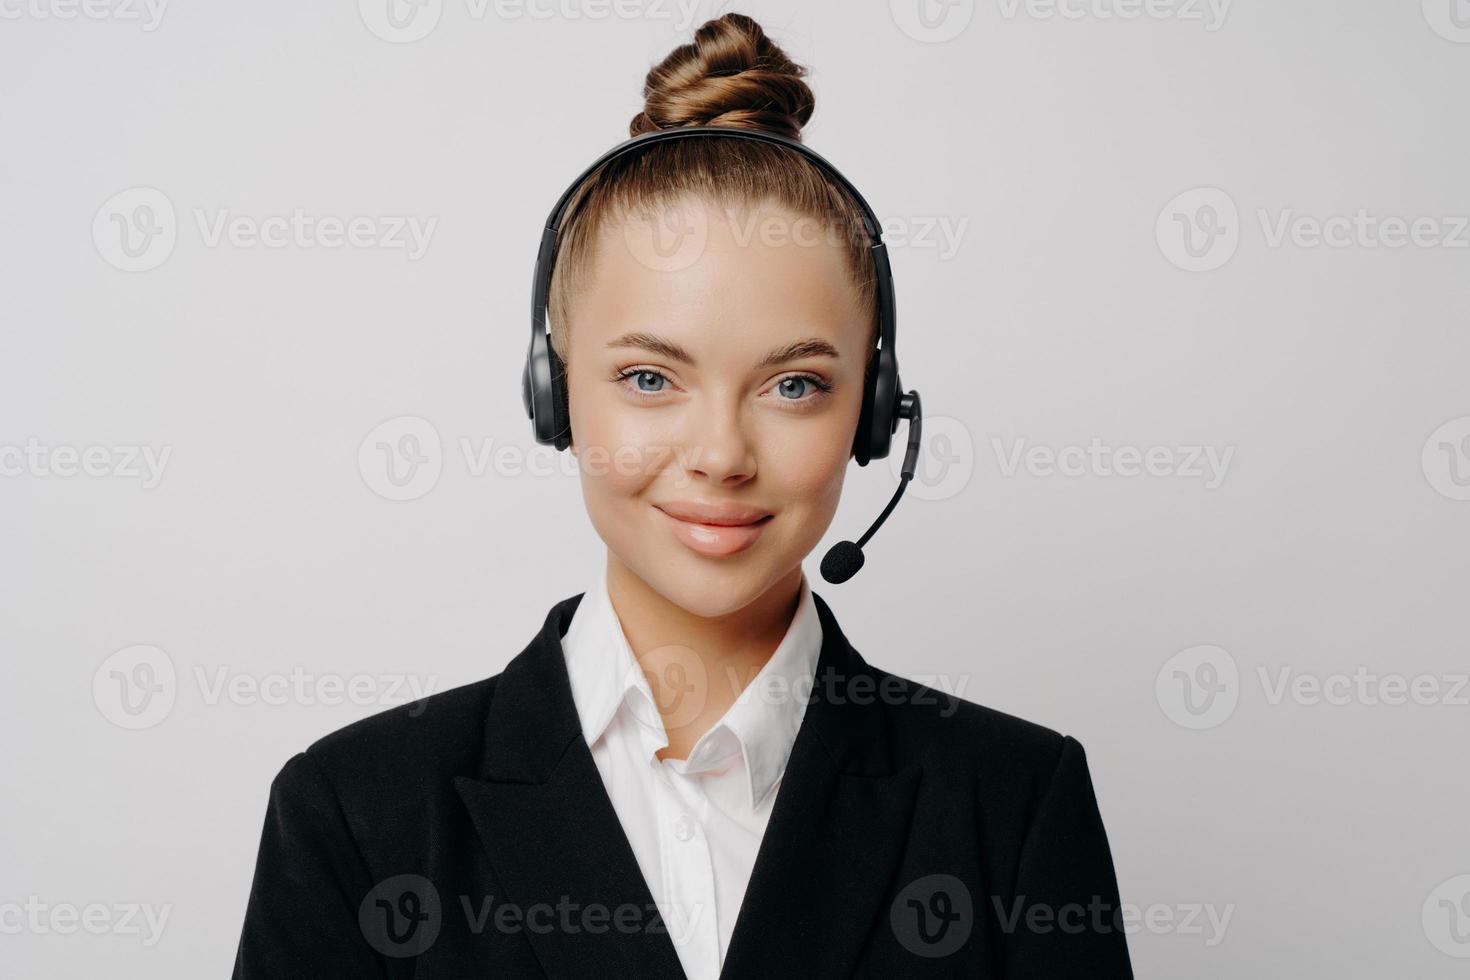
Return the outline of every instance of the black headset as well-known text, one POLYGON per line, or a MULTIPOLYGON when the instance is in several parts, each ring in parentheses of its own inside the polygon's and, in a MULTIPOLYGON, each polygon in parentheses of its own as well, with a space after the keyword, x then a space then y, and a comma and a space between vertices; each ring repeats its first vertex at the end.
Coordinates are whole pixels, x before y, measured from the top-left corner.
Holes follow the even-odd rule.
POLYGON ((565 369, 551 344, 547 324, 547 307, 561 224, 571 198, 586 179, 606 163, 659 142, 707 136, 753 140, 784 146, 804 156, 847 192, 860 209, 874 264, 880 343, 870 353, 860 414, 851 453, 860 466, 888 456, 900 418, 909 420, 909 442, 898 490, 874 525, 856 543, 844 541, 831 549, 821 565, 824 577, 833 583, 847 580, 863 565, 861 548, 888 516, 914 473, 920 438, 922 414, 917 391, 902 392, 896 352, 896 313, 891 269, 878 218, 851 182, 821 156, 798 140, 762 130, 715 126, 694 126, 657 130, 628 139, 609 150, 584 170, 559 198, 543 230, 533 280, 531 336, 522 378, 522 400, 538 443, 564 450, 571 444, 565 369))

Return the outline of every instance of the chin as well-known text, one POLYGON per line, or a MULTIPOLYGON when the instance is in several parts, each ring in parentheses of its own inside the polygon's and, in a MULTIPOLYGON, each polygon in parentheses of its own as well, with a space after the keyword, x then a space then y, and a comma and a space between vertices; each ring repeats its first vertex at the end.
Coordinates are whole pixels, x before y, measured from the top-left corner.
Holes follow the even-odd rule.
POLYGON ((739 571, 705 567, 689 569, 682 563, 664 564, 661 574, 652 579, 645 579, 651 588, 692 614, 705 618, 717 618, 737 611, 761 596, 766 580, 762 575, 752 578, 750 569, 739 571))

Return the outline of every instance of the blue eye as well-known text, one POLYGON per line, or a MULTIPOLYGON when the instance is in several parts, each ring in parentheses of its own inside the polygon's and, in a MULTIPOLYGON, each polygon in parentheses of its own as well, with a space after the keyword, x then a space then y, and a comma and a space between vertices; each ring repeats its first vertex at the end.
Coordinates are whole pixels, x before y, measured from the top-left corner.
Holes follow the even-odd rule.
POLYGON ((778 390, 783 396, 794 394, 793 400, 799 400, 805 391, 804 386, 811 385, 811 379, 799 376, 793 376, 782 380, 778 386, 778 390))
POLYGON ((814 375, 800 374, 786 377, 778 383, 776 390, 780 399, 804 406, 814 405, 827 397, 833 389, 833 385, 814 375))
MULTIPOLYGON (((780 380, 776 387, 778 399, 791 402, 795 405, 812 405, 832 391, 832 385, 813 375, 791 375, 780 380)), ((662 392, 672 383, 663 372, 652 369, 631 368, 617 374, 613 380, 627 388, 635 396, 651 399, 662 392), (630 380, 634 382, 631 386, 627 385, 630 380)))
POLYGON ((655 392, 661 390, 666 379, 663 375, 655 371, 643 370, 630 375, 636 379, 635 382, 638 390, 644 392, 655 392), (643 382, 650 379, 660 382, 657 387, 647 388, 643 386, 643 382))

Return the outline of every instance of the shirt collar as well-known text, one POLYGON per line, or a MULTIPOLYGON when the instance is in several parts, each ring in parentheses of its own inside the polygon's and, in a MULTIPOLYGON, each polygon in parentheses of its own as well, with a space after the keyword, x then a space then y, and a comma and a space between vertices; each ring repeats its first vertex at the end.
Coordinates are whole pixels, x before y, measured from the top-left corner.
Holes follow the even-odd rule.
MULTIPOLYGON (((803 572, 797 610, 780 644, 722 717, 696 743, 687 760, 670 760, 671 767, 689 775, 719 768, 733 750, 744 754, 751 809, 760 804, 783 773, 804 714, 822 644, 822 628, 809 583, 803 572)), ((597 743, 620 710, 632 713, 648 758, 669 743, 648 682, 639 666, 609 598, 605 566, 583 597, 562 640, 574 704, 588 745, 597 743)))

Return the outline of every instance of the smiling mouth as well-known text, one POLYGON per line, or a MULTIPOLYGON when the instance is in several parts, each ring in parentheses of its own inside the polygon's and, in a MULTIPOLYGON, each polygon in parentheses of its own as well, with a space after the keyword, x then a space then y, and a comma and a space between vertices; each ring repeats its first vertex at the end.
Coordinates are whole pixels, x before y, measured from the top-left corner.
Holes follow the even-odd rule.
POLYGON ((767 525, 774 521, 774 515, 767 515, 753 522, 745 524, 711 524, 680 519, 656 507, 671 526, 675 537, 690 550, 707 557, 727 557, 746 550, 756 543, 767 525))

